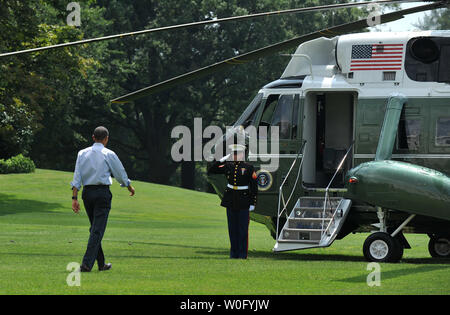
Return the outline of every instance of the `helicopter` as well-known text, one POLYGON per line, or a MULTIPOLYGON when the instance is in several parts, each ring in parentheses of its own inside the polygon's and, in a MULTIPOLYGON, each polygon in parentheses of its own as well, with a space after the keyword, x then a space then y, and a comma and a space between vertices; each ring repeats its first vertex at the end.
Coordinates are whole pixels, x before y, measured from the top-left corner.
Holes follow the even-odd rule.
MULTIPOLYGON (((266 226, 275 240, 274 252, 326 247, 352 233, 371 232, 363 244, 363 256, 370 262, 399 262, 403 256, 405 249, 412 248, 403 234, 410 233, 427 234, 430 238, 428 248, 432 257, 450 258, 450 95, 450 31, 367 33, 352 33, 367 27, 367 18, 331 27, 233 57, 114 99, 113 103, 127 103, 174 87, 228 68, 289 49, 297 48, 280 78, 263 86, 233 126, 243 128, 264 126, 281 129, 278 142, 274 143, 279 149, 276 157, 280 162, 276 171, 265 169, 262 159, 267 157, 250 150, 248 156, 257 171, 258 203, 250 218, 266 226)), ((52 49, 187 27, 281 14, 287 14, 352 7, 374 3, 383 4, 409 2, 382 0, 312 7, 203 21, 73 42, 15 52, 0 54, 1 57, 52 49)), ((409 14, 448 7, 449 1, 432 1, 427 4, 380 15, 380 23, 395 21, 409 14)), ((221 198, 226 185, 223 178, 210 174, 208 180, 221 198)))

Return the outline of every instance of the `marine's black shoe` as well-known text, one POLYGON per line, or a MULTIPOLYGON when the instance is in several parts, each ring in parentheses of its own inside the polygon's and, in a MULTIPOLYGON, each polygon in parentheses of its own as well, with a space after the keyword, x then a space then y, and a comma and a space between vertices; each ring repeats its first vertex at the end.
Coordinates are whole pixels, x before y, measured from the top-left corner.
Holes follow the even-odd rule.
POLYGON ((103 267, 99 267, 99 271, 106 271, 111 269, 112 268, 112 264, 110 263, 105 264, 103 267))
POLYGON ((80 266, 80 272, 89 272, 92 270, 86 266, 87 265, 84 265, 84 264, 80 266))

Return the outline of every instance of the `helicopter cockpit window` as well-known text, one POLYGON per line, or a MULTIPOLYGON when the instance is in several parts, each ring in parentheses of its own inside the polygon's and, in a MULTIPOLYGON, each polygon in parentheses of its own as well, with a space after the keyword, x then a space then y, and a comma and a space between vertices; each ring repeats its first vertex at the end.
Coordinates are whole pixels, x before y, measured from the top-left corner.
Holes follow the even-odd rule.
POLYGON ((420 146, 421 126, 421 120, 417 119, 401 119, 399 123, 398 132, 398 143, 397 148, 401 150, 409 150, 413 151, 415 150, 419 150, 420 146))
POLYGON ((264 94, 260 93, 256 95, 256 96, 249 105, 234 125, 234 126, 238 126, 242 125, 245 129, 248 126, 253 124, 261 102, 263 95, 264 94))
POLYGON ((447 117, 443 118, 438 118, 436 126, 436 140, 435 142, 436 146, 450 146, 450 117, 447 117))
POLYGON ((296 111, 298 115, 298 108, 294 111, 294 95, 271 95, 267 100, 261 120, 260 126, 275 126, 279 127, 279 135, 280 139, 292 139, 296 137, 292 135, 293 131, 293 121, 295 121, 295 134, 297 126, 296 121, 296 117, 293 117, 293 112, 296 111))

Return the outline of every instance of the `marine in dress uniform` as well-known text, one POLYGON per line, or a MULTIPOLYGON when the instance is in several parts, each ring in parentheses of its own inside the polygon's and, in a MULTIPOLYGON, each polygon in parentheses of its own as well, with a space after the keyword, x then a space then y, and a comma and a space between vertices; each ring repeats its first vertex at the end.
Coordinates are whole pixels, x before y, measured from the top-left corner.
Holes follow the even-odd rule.
POLYGON ((245 146, 239 144, 230 146, 232 151, 233 161, 227 161, 231 155, 226 156, 219 161, 213 163, 208 170, 208 173, 221 174, 225 175, 228 183, 222 200, 221 205, 227 209, 228 228, 231 247, 230 250, 230 258, 237 258, 246 259, 248 254, 248 241, 249 213, 254 210, 257 200, 257 193, 258 189, 256 180, 257 176, 252 165, 244 161, 245 153, 245 146))

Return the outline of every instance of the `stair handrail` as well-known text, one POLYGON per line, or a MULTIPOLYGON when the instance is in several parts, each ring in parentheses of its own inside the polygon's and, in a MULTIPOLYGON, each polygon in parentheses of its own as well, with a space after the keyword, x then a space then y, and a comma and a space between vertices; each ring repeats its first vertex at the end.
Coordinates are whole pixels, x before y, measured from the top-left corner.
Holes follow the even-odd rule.
POLYGON ((323 212, 322 217, 322 225, 321 240, 325 234, 326 234, 330 227, 332 222, 333 222, 336 214, 335 210, 328 224, 326 229, 324 231, 323 227, 325 223, 325 216, 327 204, 329 201, 329 190, 336 176, 342 167, 350 152, 354 145, 355 141, 356 140, 353 140, 349 148, 341 161, 338 166, 331 180, 325 190, 325 196, 323 212))
POLYGON ((305 140, 297 154, 297 155, 292 164, 282 183, 279 188, 278 208, 277 215, 276 239, 277 241, 279 236, 278 234, 279 230, 279 221, 280 217, 285 211, 296 188, 300 175, 303 164, 304 158, 303 160, 303 156, 305 145, 307 141, 305 140), (301 155, 302 159, 299 166, 296 180, 286 203, 283 193, 283 187, 289 177, 290 174, 298 160, 301 155), (283 202, 283 208, 280 213, 281 202, 283 202))

